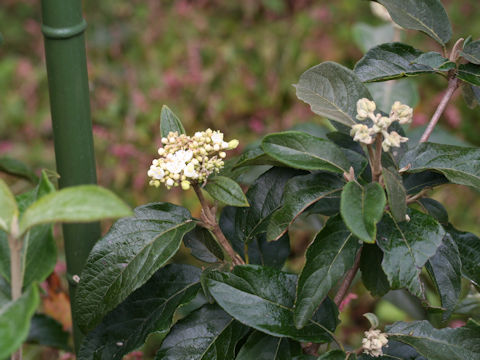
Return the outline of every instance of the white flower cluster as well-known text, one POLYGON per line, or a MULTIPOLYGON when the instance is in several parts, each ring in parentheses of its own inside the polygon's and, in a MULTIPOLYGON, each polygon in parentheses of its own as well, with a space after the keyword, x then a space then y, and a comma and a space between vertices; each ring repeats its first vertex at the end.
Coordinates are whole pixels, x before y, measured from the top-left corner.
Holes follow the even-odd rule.
POLYGON ((382 348, 388 344, 387 334, 382 333, 380 330, 370 329, 364 333, 365 337, 362 340, 362 346, 365 353, 373 357, 378 357, 383 355, 382 348))
POLYGON ((383 116, 380 114, 375 114, 376 106, 375 102, 365 98, 362 98, 357 103, 357 114, 356 118, 361 121, 368 119, 371 119, 373 123, 372 127, 362 124, 357 124, 353 125, 350 134, 355 139, 353 140, 367 144, 372 144, 375 140, 376 134, 382 134, 383 138, 382 147, 385 152, 389 151, 390 147, 400 147, 401 143, 408 141, 408 138, 400 136, 396 131, 388 132, 388 128, 393 122, 397 121, 401 124, 407 124, 412 121, 413 113, 413 109, 406 105, 402 104, 398 101, 393 104, 389 117, 383 116))
POLYGON ((227 156, 224 150, 231 150, 237 147, 239 143, 237 139, 226 143, 223 139, 223 133, 207 129, 206 131, 196 132, 193 137, 188 136, 184 134, 179 135, 177 132, 170 132, 167 137, 162 138, 163 147, 158 149, 159 158, 153 160, 147 175, 151 178, 149 184, 158 188, 163 183, 169 189, 176 186, 181 186, 183 190, 188 190, 192 184, 200 183, 205 181, 211 173, 219 171, 224 165, 223 159, 227 156))

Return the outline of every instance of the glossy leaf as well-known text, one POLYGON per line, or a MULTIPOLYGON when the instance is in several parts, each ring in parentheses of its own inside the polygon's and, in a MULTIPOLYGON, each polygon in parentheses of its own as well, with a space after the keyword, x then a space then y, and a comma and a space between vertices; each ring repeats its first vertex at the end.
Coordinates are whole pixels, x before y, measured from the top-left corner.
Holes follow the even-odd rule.
POLYGON ((407 344, 411 346, 428 359, 443 360, 457 360, 476 359, 480 358, 480 325, 470 320, 465 327, 454 328, 436 329, 427 321, 416 321, 411 323, 403 322, 398 322, 386 328, 390 339, 399 341, 407 344))
POLYGON ((480 149, 431 143, 426 142, 421 144, 417 147, 407 152, 401 162, 400 167, 410 166, 408 172, 418 172, 428 170, 439 172, 443 174, 450 182, 458 184, 470 186, 480 189, 480 149))
POLYGON ((289 239, 287 235, 284 236, 276 242, 268 243, 266 240, 266 232, 270 216, 280 205, 285 185, 289 179, 297 175, 302 175, 305 173, 288 168, 273 168, 259 177, 246 193, 247 199, 252 206, 245 208, 225 207, 222 212, 220 219, 220 226, 225 235, 232 245, 235 250, 243 257, 247 255, 249 259, 249 263, 266 265, 276 267, 282 267, 290 252, 289 239), (248 250, 247 254, 245 254, 247 246, 248 250))
POLYGON ((373 296, 377 296, 380 297, 386 294, 390 289, 390 285, 387 277, 382 268, 383 253, 377 244, 364 244, 363 247, 360 262, 360 269, 363 283, 373 296))
POLYGON ((331 62, 325 62, 309 69, 302 74, 296 87, 296 94, 299 99, 309 104, 313 112, 321 116, 323 116, 347 126, 353 126, 356 122, 356 104, 359 99, 364 98, 371 98, 367 89, 351 70, 341 65, 331 62), (344 91, 348 88, 348 92, 344 91))
POLYGON ((426 52, 428 53, 421 54, 414 62, 417 64, 425 65, 430 67, 438 71, 447 71, 456 68, 456 64, 448 59, 444 57, 438 52, 426 52))
POLYGON ((394 0, 374 0, 385 6, 394 22, 406 29, 417 30, 421 31, 431 37, 439 43, 443 45, 449 41, 452 35, 452 28, 446 12, 440 0, 404 0, 400 1, 394 0))
POLYGON ((306 262, 298 280, 294 319, 296 328, 301 328, 309 323, 309 321, 317 308, 324 300, 328 293, 353 265, 356 254, 360 246, 358 240, 345 225, 339 215, 329 219, 324 227, 316 237, 306 252, 306 262))
POLYGON ((248 328, 233 319, 216 305, 206 305, 175 325, 172 330, 164 340, 160 349, 157 353, 155 359, 158 360, 177 360, 181 359, 198 360, 234 360, 236 344, 246 335, 248 328))
POLYGON ((18 216, 18 209, 16 201, 14 196, 5 182, 0 178, 0 230, 4 230, 5 232, 10 233, 11 229, 11 223, 14 218, 18 216))
POLYGON ((81 276, 81 280, 77 289, 76 298, 77 319, 80 326, 85 330, 91 329, 100 322, 103 316, 118 305, 132 292, 142 285, 179 250, 183 236, 195 226, 188 211, 181 207, 166 203, 153 203, 135 208, 135 216, 118 220, 106 235, 95 245, 90 254, 81 276))
POLYGON ((31 182, 36 183, 38 178, 32 170, 28 166, 21 162, 15 159, 3 155, 0 159, 0 171, 11 175, 26 179, 31 182))
POLYGON ((197 227, 185 235, 183 240, 186 247, 190 248, 192 256, 204 262, 210 263, 214 263, 224 259, 224 255, 222 249, 213 236, 210 231, 204 228, 197 226, 197 227))
POLYGON ((238 160, 233 167, 233 169, 236 169, 247 166, 263 165, 282 166, 284 165, 282 163, 274 159, 265 153, 261 147, 262 146, 257 146, 253 148, 246 151, 240 156, 238 160))
POLYGON ((271 134, 265 137, 262 142, 262 148, 268 155, 284 164, 298 169, 311 170, 325 170, 339 173, 348 172, 351 165, 340 148, 331 142, 302 132, 290 131, 271 134))
POLYGON ((433 188, 433 187, 448 183, 448 180, 443 174, 431 171, 425 171, 412 174, 405 174, 402 176, 403 180, 403 183, 408 195, 416 194, 422 190, 426 188, 433 188))
POLYGON ((450 224, 444 228, 457 244, 462 265, 462 275, 473 282, 478 286, 480 286, 480 263, 478 260, 480 257, 480 238, 474 234, 457 230, 450 224))
POLYGON ((290 340, 288 338, 276 337, 271 336, 255 330, 248 338, 247 340, 240 350, 235 360, 292 360, 292 356, 301 354, 300 344, 294 343, 290 340))
POLYGON ((204 188, 215 200, 219 201, 224 204, 232 206, 242 207, 249 206, 248 202, 241 188, 238 183, 231 179, 227 177, 221 176, 216 176, 211 178, 210 178, 204 188))
POLYGON ((188 265, 170 264, 156 272, 147 283, 133 293, 121 304, 107 315, 100 324, 84 338, 78 357, 79 360, 92 358, 109 360, 122 359, 124 355, 134 350, 142 345, 150 333, 167 333, 172 325, 174 315, 178 308, 190 302, 200 290, 200 269, 188 265))
POLYGON ((449 220, 448 218, 448 214, 446 210, 443 206, 442 204, 435 200, 430 198, 420 198, 419 201, 421 205, 427 212, 429 214, 433 217, 440 223, 444 225, 448 224, 449 220))
POLYGON ((403 184, 401 175, 393 168, 383 168, 382 174, 386 189, 388 197, 388 204, 391 212, 395 220, 398 222, 404 221, 406 218, 407 205, 406 204, 406 191, 403 184))
POLYGON ((355 42, 360 49, 365 53, 370 49, 380 44, 392 42, 394 38, 394 28, 391 23, 384 24, 379 26, 372 26, 368 24, 362 23, 356 23, 353 27, 353 37, 355 42))
POLYGON ((468 64, 463 64, 459 65, 457 76, 460 79, 475 86, 480 86, 480 65, 473 64, 471 63, 466 63, 468 64))
POLYGON ((80 186, 71 187, 46 195, 27 208, 20 221, 19 227, 22 234, 33 226, 43 224, 58 222, 90 222, 107 218, 117 218, 131 215, 131 211, 127 205, 109 190, 93 185, 82 185, 80 186))
POLYGON ((376 224, 382 217, 386 203, 386 198, 383 188, 377 183, 370 183, 364 186, 359 185, 357 182, 351 181, 344 186, 341 197, 341 214, 345 223, 352 233, 363 241, 369 243, 375 242, 376 234, 376 224))
POLYGON ((272 214, 267 227, 267 241, 277 240, 288 231, 288 227, 293 223, 298 216, 304 212, 307 208, 313 204, 339 192, 343 187, 345 183, 340 177, 329 173, 317 173, 302 176, 298 176, 290 180, 286 185, 282 200, 282 206, 272 214))
POLYGON ((161 111, 160 131, 162 137, 168 137, 169 132, 177 132, 179 136, 181 134, 185 134, 185 130, 180 120, 167 105, 163 105, 161 111))
POLYGON ((361 81, 365 82, 382 81, 401 78, 407 76, 412 76, 424 73, 433 73, 434 69, 426 65, 416 64, 415 61, 422 53, 422 52, 406 44, 395 42, 380 45, 369 50, 365 55, 355 66, 354 70, 361 81))
POLYGON ((58 322, 54 319, 44 314, 35 314, 31 320, 30 328, 26 342, 47 346, 68 351, 72 351, 69 345, 69 340, 70 334, 64 330, 62 324, 58 322))
POLYGON ((419 276, 422 268, 431 257, 434 256, 441 244, 446 231, 432 217, 415 210, 409 211, 410 221, 397 223, 389 213, 385 214, 381 222, 377 225, 378 229, 377 243, 384 253, 382 267, 393 289, 407 288, 412 294, 418 297, 423 297, 423 291, 419 276))
POLYGON ((446 309, 442 317, 444 321, 448 319, 453 312, 460 298, 461 286, 461 262, 458 249, 456 244, 448 233, 444 238, 442 244, 437 250, 436 254, 426 263, 426 268, 434 283, 440 296, 442 307, 446 309))
POLYGON ((464 46, 463 50, 461 53, 462 56, 471 63, 475 64, 480 65, 480 40, 476 40, 478 41, 474 41, 470 42, 464 46))
POLYGON ((330 299, 325 300, 314 315, 302 329, 298 329, 293 325, 294 303, 296 283, 296 276, 270 268, 251 265, 235 266, 232 273, 215 271, 209 273, 206 282, 209 292, 221 307, 240 322, 272 336, 288 337, 299 341, 310 342, 328 342, 332 340, 331 333, 337 325, 337 314, 336 307, 330 299))
POLYGON ((3 305, 0 309, 0 359, 4 359, 18 349, 27 337, 30 326, 30 321, 39 303, 39 296, 37 286, 32 286, 15 301, 11 301, 3 305))

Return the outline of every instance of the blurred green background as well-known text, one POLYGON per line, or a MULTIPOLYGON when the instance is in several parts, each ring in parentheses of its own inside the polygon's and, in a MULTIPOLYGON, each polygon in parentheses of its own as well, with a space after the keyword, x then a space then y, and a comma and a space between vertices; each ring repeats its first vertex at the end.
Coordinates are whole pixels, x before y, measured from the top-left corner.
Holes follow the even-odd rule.
MULTIPOLYGON (((246 0, 240 1, 202 0, 103 0, 99 1, 84 1, 84 15, 89 25, 86 34, 88 62, 97 168, 100 184, 113 190, 133 206, 152 201, 169 201, 182 204, 198 212, 199 208, 193 194, 149 188, 146 172, 160 144, 159 119, 161 106, 166 103, 182 120, 189 133, 209 127, 222 130, 227 139, 238 138, 242 147, 269 132, 285 130, 299 123, 309 122, 324 123, 323 119, 313 114, 307 105, 296 99, 293 85, 305 69, 324 61, 336 61, 350 68, 362 57, 363 51, 354 41, 356 24, 382 25, 382 21, 372 14, 367 0, 246 0)), ((40 13, 39 0, 2 0, 0 7, 0 32, 4 38, 0 49, 0 154, 14 157, 30 165, 36 171, 55 168, 40 13)), ((450 210, 451 220, 458 228, 479 233, 480 199, 478 192, 457 186, 445 186, 433 195, 450 210)), ((480 112, 467 108, 458 91, 441 120, 442 127, 467 143, 480 147, 480 112)), ((443 0, 454 28, 454 40, 472 34, 474 39, 480 38, 480 8, 478 0, 443 0)), ((419 89, 419 101, 416 107, 413 127, 425 124, 432 114, 447 83, 442 77, 426 76, 413 79, 419 89)), ((434 41, 419 32, 402 31, 403 41, 425 51, 440 50, 434 41)), ((29 185, 22 182, 15 184, 17 192, 29 185)), ((293 270, 300 266, 293 258, 290 263, 293 270)), ((298 253, 302 253, 305 244, 300 240, 298 253)))

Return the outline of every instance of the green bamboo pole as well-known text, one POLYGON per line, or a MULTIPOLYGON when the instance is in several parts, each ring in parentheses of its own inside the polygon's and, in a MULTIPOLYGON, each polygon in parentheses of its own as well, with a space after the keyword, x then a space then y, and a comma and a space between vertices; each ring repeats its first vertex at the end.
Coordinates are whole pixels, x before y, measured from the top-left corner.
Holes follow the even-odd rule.
MULTIPOLYGON (((42 31, 44 35, 46 59, 57 171, 60 175, 59 184, 60 188, 82 184, 96 184, 96 175, 90 109, 89 93, 84 34, 86 23, 82 16, 81 0, 42 0, 42 31)), ((74 275, 79 275, 91 249, 100 236, 100 228, 98 222, 89 224, 69 224, 63 226, 63 230, 70 295, 72 302, 72 311, 75 347, 77 351, 83 335, 76 325, 74 313, 75 282, 71 280, 74 275)))

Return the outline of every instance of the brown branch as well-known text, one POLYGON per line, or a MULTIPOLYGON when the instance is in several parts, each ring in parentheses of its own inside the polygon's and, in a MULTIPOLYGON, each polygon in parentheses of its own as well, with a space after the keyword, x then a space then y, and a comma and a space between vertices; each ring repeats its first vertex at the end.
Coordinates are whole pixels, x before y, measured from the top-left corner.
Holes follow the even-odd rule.
POLYGON ((239 265, 245 264, 244 260, 235 251, 224 235, 217 222, 216 217, 215 211, 211 209, 203 194, 199 185, 195 184, 193 187, 196 194, 201 204, 202 208, 202 216, 201 214, 202 225, 212 231, 219 243, 231 259, 234 266, 239 265))
POLYGON ((449 80, 447 89, 443 97, 431 119, 429 123, 420 140, 420 142, 426 142, 429 138, 440 118, 445 109, 457 88, 459 87, 459 82, 453 71, 449 75, 449 80))
POLYGON ((334 298, 334 302, 337 306, 338 308, 346 295, 348 290, 349 289, 354 278, 359 268, 362 250, 362 248, 360 248, 356 255, 353 267, 348 271, 343 280, 334 298))
POLYGON ((425 196, 428 191, 430 191, 430 189, 426 188, 428 189, 424 189, 415 195, 411 196, 412 197, 407 197, 406 202, 408 204, 415 202, 419 199, 425 196))

